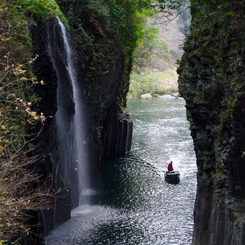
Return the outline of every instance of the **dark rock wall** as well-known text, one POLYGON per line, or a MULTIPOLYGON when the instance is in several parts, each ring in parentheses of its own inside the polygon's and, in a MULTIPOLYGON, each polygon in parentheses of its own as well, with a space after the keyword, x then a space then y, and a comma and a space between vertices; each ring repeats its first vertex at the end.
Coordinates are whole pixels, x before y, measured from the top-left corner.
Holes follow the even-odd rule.
MULTIPOLYGON (((43 217, 45 229, 45 236, 56 225, 70 219, 70 210, 78 205, 78 182, 76 177, 75 164, 72 158, 73 145, 64 150, 58 142, 59 135, 56 123, 58 102, 57 93, 62 95, 61 109, 64 116, 64 123, 65 127, 64 134, 61 138, 68 138, 73 136, 70 130, 74 113, 74 102, 72 96, 72 88, 66 71, 65 64, 63 41, 60 29, 56 19, 52 19, 45 23, 36 20, 36 26, 31 26, 30 29, 32 36, 33 54, 38 54, 39 56, 34 65, 34 72, 39 81, 43 80, 45 85, 38 84, 35 88, 36 92, 40 95, 41 99, 38 110, 48 116, 46 123, 37 142, 38 147, 37 152, 43 154, 43 157, 39 164, 46 176, 50 175, 52 180, 55 191, 61 190, 55 199, 54 204, 54 208, 43 212, 43 217)), ((74 64, 83 98, 85 137, 84 145, 88 153, 88 159, 92 176, 99 171, 99 167, 101 160, 121 155, 130 150, 132 137, 132 122, 125 108, 126 104, 126 95, 128 88, 128 82, 130 70, 125 67, 123 50, 114 36, 108 31, 108 39, 111 45, 106 48, 103 54, 103 46, 100 50, 100 55, 107 55, 108 50, 116 55, 108 63, 98 62, 92 67, 88 60, 93 58, 94 53, 87 54, 79 45, 77 40, 75 31, 71 30, 69 34, 70 40, 74 55, 74 64)), ((100 44, 97 38, 95 46, 100 44)), ((40 128, 35 129, 37 132, 40 128)))
POLYGON ((244 1, 225 1, 216 6, 207 1, 202 6, 196 1, 192 1, 192 20, 191 33, 184 46, 185 53, 182 58, 178 71, 179 75, 179 87, 180 93, 186 101, 187 117, 191 125, 191 134, 193 138, 198 170, 197 177, 198 182, 194 215, 194 224, 193 244, 197 245, 232 244, 245 244, 245 160, 244 156, 245 142, 245 81, 244 77, 245 73, 244 27, 244 1))
MULTIPOLYGON (((32 35, 33 53, 40 56, 35 62, 33 71, 39 81, 44 80, 44 85, 38 84, 35 88, 35 92, 40 95, 41 100, 39 103, 38 110, 44 113, 47 119, 39 137, 36 143, 38 146, 38 153, 43 154, 42 160, 39 164, 45 177, 50 177, 54 191, 61 190, 56 196, 59 197, 54 199, 53 207, 48 211, 44 210, 44 228, 45 232, 53 229, 54 225, 65 221, 70 218, 70 211, 78 202, 76 197, 78 193, 76 180, 75 164, 72 160, 72 146, 68 149, 62 149, 62 145, 59 145, 58 140, 59 137, 56 122, 56 116, 58 103, 57 92, 58 89, 62 90, 63 98, 63 102, 62 109, 65 115, 63 124, 67 126, 63 133, 68 135, 62 138, 72 137, 72 133, 68 130, 72 122, 74 113, 74 105, 72 95, 72 90, 66 70, 63 55, 63 42, 59 26, 54 20, 44 23, 36 20, 37 26, 31 26, 30 29, 32 35)), ((40 128, 35 129, 40 131, 40 128)))
POLYGON ((125 114, 126 101, 126 97, 129 86, 129 77, 131 70, 131 63, 125 65, 125 58, 124 49, 116 33, 114 33, 108 25, 113 25, 112 21, 106 12, 104 15, 102 2, 98 1, 96 5, 86 0, 68 1, 58 0, 61 9, 68 19, 71 28, 70 32, 73 40, 74 54, 75 62, 84 98, 84 107, 86 118, 86 139, 88 151, 93 153, 89 155, 89 160, 93 165, 95 172, 98 167, 98 163, 103 159, 114 157, 123 154, 131 148, 132 128, 132 123, 127 112, 125 114), (125 127, 126 123, 129 126, 125 127))

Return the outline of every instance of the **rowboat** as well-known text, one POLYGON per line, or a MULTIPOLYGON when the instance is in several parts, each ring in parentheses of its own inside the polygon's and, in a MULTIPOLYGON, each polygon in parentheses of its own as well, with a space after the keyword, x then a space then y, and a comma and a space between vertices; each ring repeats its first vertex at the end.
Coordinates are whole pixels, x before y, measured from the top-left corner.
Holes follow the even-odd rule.
POLYGON ((179 171, 166 171, 165 174, 165 179, 167 182, 174 183, 178 183, 180 180, 180 175, 179 171))

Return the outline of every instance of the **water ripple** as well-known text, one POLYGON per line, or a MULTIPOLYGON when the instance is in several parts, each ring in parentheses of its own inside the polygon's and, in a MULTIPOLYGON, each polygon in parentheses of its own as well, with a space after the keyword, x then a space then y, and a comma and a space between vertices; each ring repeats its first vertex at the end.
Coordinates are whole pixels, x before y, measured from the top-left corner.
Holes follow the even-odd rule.
POLYGON ((185 118, 184 100, 154 100, 147 102, 134 101, 128 103, 134 123, 133 148, 131 152, 122 157, 104 163, 100 175, 96 181, 93 190, 86 190, 85 195, 91 195, 94 202, 90 205, 84 205, 72 211, 72 218, 67 222, 56 229, 46 238, 46 245, 98 245, 126 245, 130 244, 151 245, 176 245, 190 245, 192 240, 193 224, 193 212, 196 189, 196 166, 192 140, 188 129, 189 125, 185 118), (174 161, 174 168, 180 172, 180 184, 168 184, 164 178, 167 164, 170 159, 174 161))

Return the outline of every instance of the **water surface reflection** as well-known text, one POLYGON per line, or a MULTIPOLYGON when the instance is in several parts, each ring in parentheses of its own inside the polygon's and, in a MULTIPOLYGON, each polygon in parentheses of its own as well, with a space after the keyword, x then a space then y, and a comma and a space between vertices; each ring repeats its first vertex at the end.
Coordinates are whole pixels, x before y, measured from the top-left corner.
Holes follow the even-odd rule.
POLYGON ((196 172, 195 159, 192 142, 188 128, 189 124, 186 119, 183 99, 174 100, 155 99, 148 101, 130 100, 128 106, 134 125, 134 130, 132 151, 124 156, 104 163, 99 177, 94 183, 94 188, 91 195, 92 205, 84 205, 73 211, 71 219, 52 232, 47 239, 47 244, 82 244, 86 245, 109 244, 115 245, 140 244, 191 244, 193 225, 193 211, 196 187, 196 172), (180 183, 175 185, 165 182, 164 175, 169 159, 174 162, 174 168, 180 172, 180 183))

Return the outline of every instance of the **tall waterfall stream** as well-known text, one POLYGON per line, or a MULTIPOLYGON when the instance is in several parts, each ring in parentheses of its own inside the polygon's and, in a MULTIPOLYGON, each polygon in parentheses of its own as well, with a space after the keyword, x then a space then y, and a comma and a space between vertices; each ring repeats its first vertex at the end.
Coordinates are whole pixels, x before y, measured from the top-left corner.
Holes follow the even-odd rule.
MULTIPOLYGON (((58 90, 58 111, 56 117, 56 122, 60 137, 59 139, 60 149, 61 154, 66 154, 67 150, 72 148, 72 152, 73 156, 69 159, 65 156, 60 156, 68 162, 72 159, 75 163, 71 163, 78 172, 79 192, 79 202, 80 206, 83 202, 89 203, 89 196, 88 194, 90 191, 89 169, 87 163, 87 157, 84 148, 85 140, 84 142, 83 119, 82 96, 81 88, 79 90, 79 85, 77 79, 76 73, 74 67, 72 50, 70 46, 69 41, 65 27, 58 17, 57 17, 59 25, 61 29, 64 45, 64 55, 66 63, 66 67, 69 78, 72 86, 73 98, 75 106, 75 110, 73 120, 70 126, 64 125, 65 119, 62 111, 62 106, 59 106, 64 98, 62 96, 58 90), (70 137, 64 135, 70 130, 72 130, 70 137)), ((62 86, 61 84, 58 86, 62 86)))

